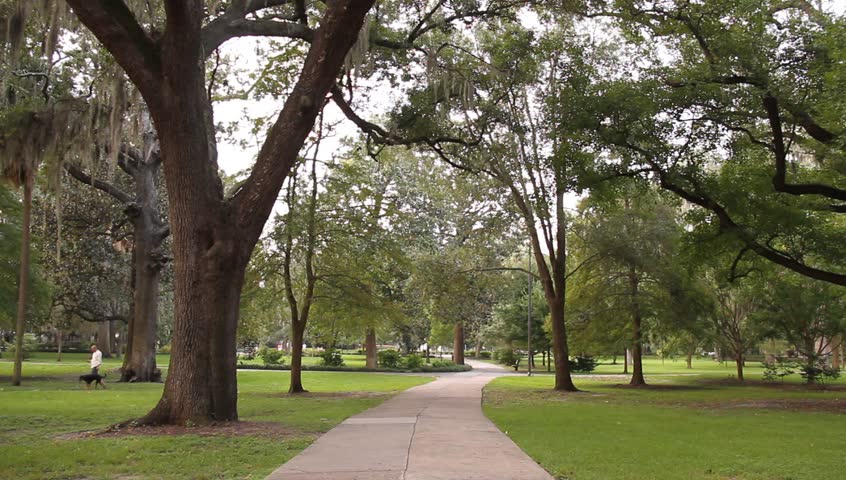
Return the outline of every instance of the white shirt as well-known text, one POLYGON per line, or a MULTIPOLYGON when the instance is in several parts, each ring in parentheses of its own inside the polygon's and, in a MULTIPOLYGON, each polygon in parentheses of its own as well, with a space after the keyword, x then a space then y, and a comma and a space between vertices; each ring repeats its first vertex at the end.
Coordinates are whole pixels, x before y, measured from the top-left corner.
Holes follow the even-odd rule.
POLYGON ((98 350, 97 350, 92 353, 91 361, 90 364, 91 368, 95 368, 100 366, 102 362, 102 352, 98 350))

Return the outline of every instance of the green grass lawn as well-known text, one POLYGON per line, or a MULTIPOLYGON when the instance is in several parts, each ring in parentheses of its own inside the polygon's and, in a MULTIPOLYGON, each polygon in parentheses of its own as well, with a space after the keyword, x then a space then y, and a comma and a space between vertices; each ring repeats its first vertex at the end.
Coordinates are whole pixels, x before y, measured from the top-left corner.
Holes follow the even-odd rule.
POLYGON ((745 480, 831 480, 843 478, 846 447, 846 383, 842 379, 824 390, 803 386, 796 381, 772 385, 753 380, 742 386, 708 362, 698 366, 701 376, 671 376, 676 367, 665 365, 663 372, 657 364, 646 369, 651 388, 633 388, 619 385, 626 380, 616 378, 600 379, 576 378, 576 384, 584 393, 571 394, 552 392, 552 376, 498 378, 485 388, 484 412, 525 451, 558 479, 583 480, 621 479, 626 480, 728 479, 745 480))
MULTIPOLYGON (((110 436, 76 434, 84 431, 99 430, 118 422, 143 415, 156 403, 162 392, 162 384, 130 384, 108 383, 108 390, 86 391, 79 387, 76 376, 88 371, 85 354, 67 355, 61 364, 54 363, 55 355, 39 354, 24 364, 23 387, 11 387, 10 382, 12 364, 5 357, 0 363, 0 478, 33 479, 261 479, 309 445, 316 437, 350 416, 379 404, 399 391, 432 380, 427 377, 359 373, 303 372, 304 386, 312 393, 294 397, 284 394, 288 387, 289 373, 277 371, 239 372, 239 412, 242 422, 237 430, 200 428, 149 432, 145 434, 110 436)), ((119 360, 106 360, 106 370, 119 367, 119 360)))

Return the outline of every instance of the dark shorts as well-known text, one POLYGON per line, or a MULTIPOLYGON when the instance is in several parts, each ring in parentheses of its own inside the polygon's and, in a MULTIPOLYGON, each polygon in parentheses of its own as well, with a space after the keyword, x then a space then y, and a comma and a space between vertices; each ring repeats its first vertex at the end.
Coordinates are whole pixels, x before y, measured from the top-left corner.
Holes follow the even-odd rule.
POLYGON ((94 375, 99 375, 98 371, 99 369, 99 367, 93 367, 91 370, 91 374, 94 375))

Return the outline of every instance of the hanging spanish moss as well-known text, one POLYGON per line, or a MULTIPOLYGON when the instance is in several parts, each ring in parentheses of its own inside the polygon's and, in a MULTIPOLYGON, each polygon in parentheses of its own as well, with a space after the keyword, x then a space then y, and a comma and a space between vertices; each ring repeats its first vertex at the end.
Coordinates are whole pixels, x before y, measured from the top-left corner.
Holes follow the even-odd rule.
POLYGON ((360 30, 356 41, 346 55, 344 63, 344 68, 346 72, 361 76, 367 66, 368 55, 370 51, 370 31, 371 27, 370 20, 370 15, 366 16, 363 24, 360 30))

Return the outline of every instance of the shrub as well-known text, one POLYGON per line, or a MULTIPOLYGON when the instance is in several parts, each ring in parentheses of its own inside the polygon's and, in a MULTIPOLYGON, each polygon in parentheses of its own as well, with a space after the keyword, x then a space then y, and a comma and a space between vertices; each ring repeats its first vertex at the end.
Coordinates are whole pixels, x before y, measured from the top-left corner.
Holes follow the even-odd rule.
POLYGON ((322 365, 327 366, 344 366, 345 364, 340 351, 336 350, 330 349, 321 354, 322 361, 322 365))
POLYGON ((261 348, 258 352, 258 356, 263 360, 264 365, 283 365, 284 361, 283 357, 285 352, 280 351, 275 348, 269 348, 265 346, 261 348))
MULTIPOLYGON (((24 334, 23 341, 23 359, 29 359, 33 352, 37 351, 39 346, 38 341, 35 335, 27 333, 28 334, 24 334)), ((8 350, 10 358, 15 358, 16 348, 16 342, 10 342, 8 350)))
POLYGON ((487 351, 483 351, 479 353, 479 358, 484 359, 491 359, 492 353, 487 351))
POLYGON ((377 362, 380 367, 385 368, 393 368, 395 369, 400 367, 401 360, 401 356, 399 352, 395 350, 390 349, 388 350, 382 350, 377 353, 377 362))
POLYGON ((437 368, 441 368, 452 367, 456 365, 453 361, 447 360, 443 360, 437 359, 432 362, 432 367, 437 368))
POLYGON ((494 354, 496 360, 501 364, 507 365, 511 365, 515 364, 519 356, 513 350, 509 349, 503 350, 497 350, 494 354))
POLYGON ((836 368, 828 367, 824 362, 820 361, 813 365, 804 365, 799 367, 801 376, 806 379, 807 383, 820 383, 825 384, 837 379, 840 375, 840 371, 836 368))
POLYGON ((167 344, 159 348, 158 353, 165 354, 170 354, 171 352, 171 344, 167 344))
POLYGON ((412 354, 405 358, 405 364, 406 368, 411 369, 417 369, 422 367, 423 363, 423 359, 419 355, 415 354, 412 354))
POLYGON ((588 373, 594 371, 599 362, 594 358, 590 356, 578 356, 573 360, 568 360, 570 367, 571 371, 575 372, 588 373))

